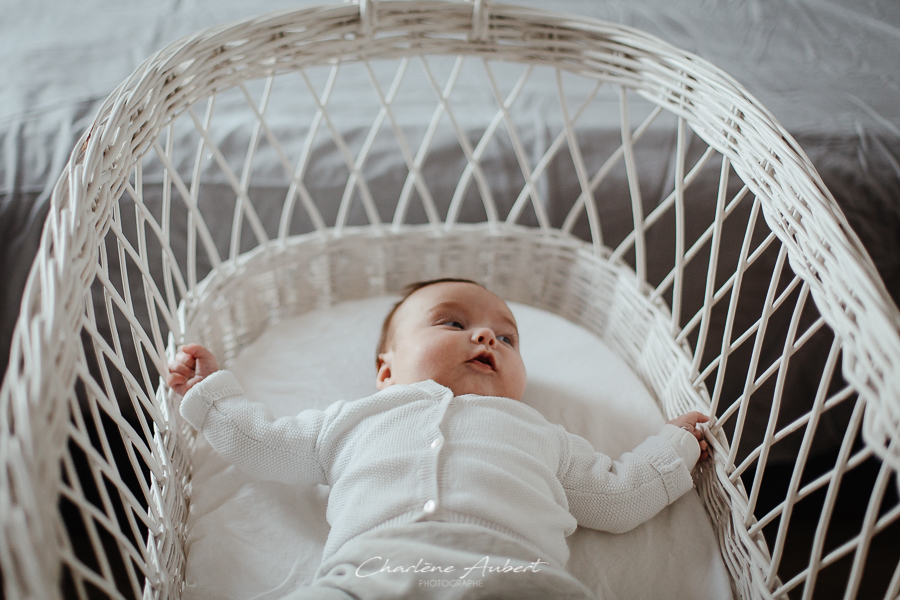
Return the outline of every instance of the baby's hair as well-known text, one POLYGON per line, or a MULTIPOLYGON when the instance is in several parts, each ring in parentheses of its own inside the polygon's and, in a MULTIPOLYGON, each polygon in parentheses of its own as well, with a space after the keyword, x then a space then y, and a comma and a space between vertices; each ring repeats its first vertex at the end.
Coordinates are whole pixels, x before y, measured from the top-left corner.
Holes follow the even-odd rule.
POLYGON ((480 284, 472 280, 461 278, 440 278, 436 279, 415 282, 408 285, 404 288, 404 296, 391 309, 385 318, 382 325, 381 334, 378 345, 376 349, 376 368, 380 368, 381 364, 380 356, 386 349, 390 336, 390 330, 393 318, 396 312, 403 303, 414 293, 426 287, 441 283, 467 283, 485 287, 480 284))

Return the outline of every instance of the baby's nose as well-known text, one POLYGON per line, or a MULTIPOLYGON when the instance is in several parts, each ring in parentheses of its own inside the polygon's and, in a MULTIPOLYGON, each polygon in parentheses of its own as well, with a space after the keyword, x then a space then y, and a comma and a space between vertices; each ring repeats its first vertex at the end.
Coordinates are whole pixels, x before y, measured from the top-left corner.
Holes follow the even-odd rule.
POLYGON ((473 332, 473 337, 477 343, 482 344, 486 344, 492 347, 496 342, 496 338, 493 331, 489 328, 478 328, 473 332))

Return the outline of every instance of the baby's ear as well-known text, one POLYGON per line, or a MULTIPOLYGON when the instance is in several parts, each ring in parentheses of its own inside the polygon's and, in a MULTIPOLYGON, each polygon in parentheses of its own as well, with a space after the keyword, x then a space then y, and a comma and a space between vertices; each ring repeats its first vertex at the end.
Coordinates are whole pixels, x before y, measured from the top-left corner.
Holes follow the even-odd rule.
POLYGON ((390 352, 386 352, 378 355, 378 367, 376 377, 376 387, 378 390, 382 390, 393 384, 390 363, 390 352))

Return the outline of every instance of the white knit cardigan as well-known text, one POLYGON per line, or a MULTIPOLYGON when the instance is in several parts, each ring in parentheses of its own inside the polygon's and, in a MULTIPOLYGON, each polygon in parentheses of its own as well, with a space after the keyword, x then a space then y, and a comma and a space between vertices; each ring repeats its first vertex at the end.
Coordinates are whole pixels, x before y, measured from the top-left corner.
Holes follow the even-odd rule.
POLYGON ((533 408, 508 398, 467 395, 455 397, 449 389, 429 380, 411 385, 395 385, 358 401, 338 401, 324 410, 305 410, 298 415, 275 420, 266 405, 248 400, 232 373, 219 370, 186 393, 180 413, 205 436, 214 449, 232 463, 258 477, 291 484, 331 486, 326 518, 332 527, 323 553, 326 559, 353 537, 372 529, 423 520, 472 523, 509 535, 535 551, 537 558, 563 566, 569 553, 565 538, 579 525, 611 532, 624 532, 644 522, 693 487, 690 472, 699 455, 699 445, 687 431, 670 424, 616 461, 596 452, 585 439, 549 422, 533 408))

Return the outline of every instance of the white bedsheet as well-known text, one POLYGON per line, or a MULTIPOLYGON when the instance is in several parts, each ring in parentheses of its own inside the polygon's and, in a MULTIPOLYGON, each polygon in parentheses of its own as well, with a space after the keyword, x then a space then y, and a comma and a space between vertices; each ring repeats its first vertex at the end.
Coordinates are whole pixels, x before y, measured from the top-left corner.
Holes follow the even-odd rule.
MULTIPOLYGON (((325 514, 327 487, 303 489, 276 483, 258 481, 236 469, 214 453, 201 437, 195 457, 192 504, 188 522, 186 600, 275 599, 310 580, 320 561, 328 529, 325 514)), ((582 329, 548 312, 513 304, 522 339, 522 352, 529 378, 524 400, 550 419, 587 438, 599 450, 617 457, 657 431, 664 421, 650 394, 629 368, 600 341, 582 329)), ((382 319, 394 299, 378 298, 343 304, 290 319, 267 331, 230 365, 252 398, 269 403, 277 417, 296 413, 307 407, 323 408, 335 400, 361 397, 374 393, 374 351, 382 319)), ((713 532, 697 493, 692 491, 650 521, 626 534, 616 535, 579 528, 571 538, 569 570, 603 598, 671 598, 718 599, 731 597, 727 574, 716 546, 713 532)))

